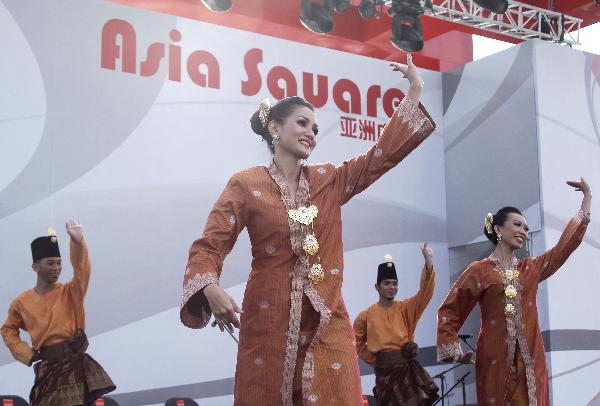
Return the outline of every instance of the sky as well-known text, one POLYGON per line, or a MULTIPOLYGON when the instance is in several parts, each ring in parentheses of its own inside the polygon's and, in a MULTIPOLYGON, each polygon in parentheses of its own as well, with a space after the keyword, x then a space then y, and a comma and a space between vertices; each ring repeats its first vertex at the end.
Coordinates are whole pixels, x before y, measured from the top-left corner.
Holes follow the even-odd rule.
MULTIPOLYGON (((514 45, 513 44, 477 35, 473 35, 473 54, 474 60, 477 60, 501 51, 510 47, 514 45)), ((572 48, 600 55, 600 23, 596 23, 580 30, 580 37, 579 41, 582 45, 577 45, 572 48)))

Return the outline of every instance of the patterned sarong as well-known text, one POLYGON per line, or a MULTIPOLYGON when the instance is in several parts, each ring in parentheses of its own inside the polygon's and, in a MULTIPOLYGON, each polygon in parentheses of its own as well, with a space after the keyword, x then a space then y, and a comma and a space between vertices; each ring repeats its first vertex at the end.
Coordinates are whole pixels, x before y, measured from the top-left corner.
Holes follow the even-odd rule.
POLYGON ((408 342, 399 350, 381 352, 377 353, 375 373, 376 373, 376 385, 373 391, 379 406, 431 406, 438 397, 438 387, 427 372, 416 359, 418 352, 418 346, 413 342, 408 342))
POLYGON ((99 363, 95 361, 92 357, 85 353, 88 343, 84 333, 79 331, 75 337, 67 342, 40 349, 43 360, 34 364, 35 381, 30 394, 30 405, 35 406, 69 406, 90 404, 105 394, 115 390, 115 385, 99 363))

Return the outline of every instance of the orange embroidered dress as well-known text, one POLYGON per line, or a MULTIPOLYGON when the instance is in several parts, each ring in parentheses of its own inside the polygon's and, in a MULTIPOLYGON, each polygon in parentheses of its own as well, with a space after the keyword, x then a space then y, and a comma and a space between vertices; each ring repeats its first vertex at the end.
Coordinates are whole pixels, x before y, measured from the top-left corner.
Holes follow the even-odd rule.
POLYGON ((350 198, 364 190, 416 148, 435 128, 435 124, 425 109, 405 97, 385 128, 378 142, 366 153, 337 166, 328 163, 303 166, 296 195, 291 197, 284 177, 275 165, 256 167, 237 172, 230 180, 210 213, 203 235, 192 244, 183 283, 183 294, 180 316, 183 324, 192 328, 202 328, 208 323, 211 313, 202 289, 210 283, 218 284, 224 258, 232 249, 239 233, 246 227, 250 237, 253 261, 243 300, 234 395, 236 405, 290 405, 302 403, 314 405, 361 405, 360 382, 352 327, 341 294, 343 274, 343 258, 341 208, 350 198), (316 205, 319 213, 314 223, 314 232, 320 245, 319 254, 325 277, 320 283, 314 284, 308 278, 309 269, 314 262, 303 249, 303 241, 311 229, 288 217, 288 210, 316 205), (296 392, 302 394, 299 401, 296 392))
POLYGON ((550 406, 548 380, 543 341, 539 327, 536 300, 538 284, 557 271, 582 241, 590 218, 580 210, 566 227, 556 246, 537 257, 518 260, 513 257, 511 270, 501 270, 495 256, 471 263, 454 284, 438 312, 438 360, 444 360, 463 353, 458 340, 458 331, 477 302, 481 307, 481 324, 476 353, 476 382, 478 405, 485 406, 504 405, 511 395, 507 390, 515 353, 520 353, 524 364, 529 406, 550 406))

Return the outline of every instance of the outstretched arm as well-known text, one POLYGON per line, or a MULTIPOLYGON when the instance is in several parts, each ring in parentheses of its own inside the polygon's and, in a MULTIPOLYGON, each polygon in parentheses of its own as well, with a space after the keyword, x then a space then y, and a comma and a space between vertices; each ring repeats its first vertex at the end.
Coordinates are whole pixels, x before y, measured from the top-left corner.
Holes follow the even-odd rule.
POLYGON ((420 247, 425 260, 425 263, 421 273, 420 284, 418 292, 414 295, 404 301, 405 322, 408 329, 410 340, 413 340, 418 321, 422 315, 430 301, 433 295, 435 287, 435 273, 433 265, 433 252, 426 242, 420 247))
POLYGON ((479 300, 480 290, 476 287, 480 285, 479 273, 473 266, 469 266, 461 275, 452 287, 444 302, 438 310, 437 331, 437 351, 438 361, 453 361, 461 363, 472 363, 472 353, 470 352, 463 354, 459 341, 458 334, 460 329, 475 305, 479 300))
POLYGON ((534 258, 530 259, 532 271, 539 273, 539 281, 543 281, 555 273, 561 267, 571 254, 580 244, 583 239, 588 224, 590 220, 590 212, 592 193, 590 187, 582 177, 580 181, 567 181, 568 185, 583 193, 581 207, 577 214, 572 218, 565 228, 559 240, 556 245, 544 253, 534 258))
POLYGON ((86 294, 89 283, 91 268, 91 264, 86 244, 84 238, 83 227, 79 222, 73 219, 70 219, 66 222, 65 227, 67 232, 70 237, 70 258, 74 273, 73 279, 69 283, 73 288, 77 290, 82 298, 86 294))
POLYGON ((435 129, 435 123, 424 107, 419 102, 423 83, 416 68, 412 62, 412 56, 407 58, 408 65, 392 63, 393 70, 402 72, 410 82, 408 94, 402 100, 385 126, 376 144, 371 147, 366 153, 344 162, 343 164, 335 168, 335 191, 340 204, 344 204, 354 196, 360 193, 400 162, 421 144, 435 129))

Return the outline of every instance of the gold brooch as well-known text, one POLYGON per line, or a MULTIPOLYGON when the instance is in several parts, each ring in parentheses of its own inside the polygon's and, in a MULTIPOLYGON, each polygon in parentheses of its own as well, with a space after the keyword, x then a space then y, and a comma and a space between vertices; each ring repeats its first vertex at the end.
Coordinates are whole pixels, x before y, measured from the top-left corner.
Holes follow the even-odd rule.
POLYGON ((304 225, 310 225, 318 215, 318 207, 312 205, 308 207, 301 207, 297 209, 292 209, 288 210, 288 214, 289 218, 300 223, 304 225))
POLYGON ((317 239, 315 235, 313 234, 308 234, 305 238, 303 245, 303 248, 306 253, 312 256, 316 254, 318 252, 319 248, 319 244, 317 239))
POLYGON ((504 279, 510 281, 511 281, 519 277, 519 271, 515 269, 508 269, 506 270, 500 271, 500 276, 504 279))
POLYGON ((511 317, 515 315, 516 314, 516 310, 515 306, 511 303, 507 303, 505 306, 504 311, 505 315, 511 317))
POLYGON ((320 263, 317 263, 312 265, 310 269, 308 274, 308 278, 313 284, 317 284, 323 280, 324 278, 324 274, 322 266, 320 263))
POLYGON ((506 297, 510 298, 510 299, 514 298, 517 294, 517 292, 516 288, 512 285, 508 285, 505 289, 505 293, 506 297))

